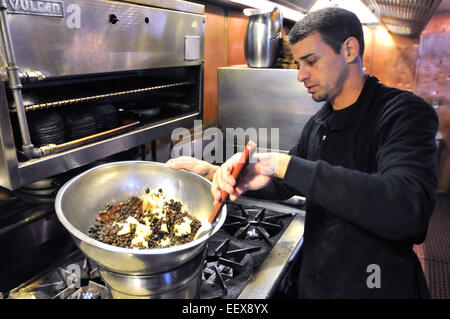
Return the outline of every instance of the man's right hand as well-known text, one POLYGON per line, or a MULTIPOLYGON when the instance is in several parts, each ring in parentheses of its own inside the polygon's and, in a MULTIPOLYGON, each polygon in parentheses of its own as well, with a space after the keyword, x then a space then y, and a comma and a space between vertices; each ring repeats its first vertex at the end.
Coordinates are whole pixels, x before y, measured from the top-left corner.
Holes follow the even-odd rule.
POLYGON ((212 182, 215 172, 220 168, 205 161, 199 160, 193 157, 186 156, 182 156, 177 158, 168 160, 166 163, 170 168, 175 169, 184 169, 193 172, 202 176, 206 178, 212 182))
POLYGON ((289 155, 280 153, 254 153, 248 164, 240 174, 238 184, 231 173, 238 164, 241 157, 241 153, 237 153, 220 166, 214 175, 212 182, 211 189, 215 203, 221 200, 221 192, 226 191, 229 195, 231 201, 235 200, 248 190, 258 190, 268 185, 273 177, 284 178, 287 167, 291 158, 289 155))

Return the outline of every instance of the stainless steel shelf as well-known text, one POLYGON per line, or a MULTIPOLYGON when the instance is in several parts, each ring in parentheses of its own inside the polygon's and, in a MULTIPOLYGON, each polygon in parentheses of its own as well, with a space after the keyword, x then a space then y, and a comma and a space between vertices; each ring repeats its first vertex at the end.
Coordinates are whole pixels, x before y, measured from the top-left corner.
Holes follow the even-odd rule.
POLYGON ((32 159, 26 162, 19 163, 18 168, 18 172, 19 178, 17 183, 13 178, 10 187, 13 189, 39 180, 43 178, 55 175, 66 171, 101 159, 161 137, 169 135, 175 128, 182 127, 189 128, 193 126, 195 120, 200 115, 199 111, 181 116, 142 126, 132 131, 128 132, 97 142, 82 146, 60 153, 50 155, 37 159, 32 159))

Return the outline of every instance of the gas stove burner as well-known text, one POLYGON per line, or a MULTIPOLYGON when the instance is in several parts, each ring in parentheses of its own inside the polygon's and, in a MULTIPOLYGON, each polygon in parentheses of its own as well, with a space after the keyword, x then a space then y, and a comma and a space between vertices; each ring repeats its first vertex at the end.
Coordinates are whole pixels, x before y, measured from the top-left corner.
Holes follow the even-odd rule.
POLYGON ((262 239, 266 241, 270 246, 274 246, 272 240, 270 239, 284 229, 281 219, 288 216, 292 217, 292 214, 282 213, 273 213, 267 214, 266 208, 260 208, 251 206, 247 207, 243 207, 242 205, 228 204, 229 210, 227 217, 228 222, 223 225, 224 229, 230 234, 239 239, 257 240, 262 239))
POLYGON ((58 282, 60 288, 58 290, 57 294, 51 297, 53 299, 105 299, 109 298, 109 292, 102 282, 97 267, 92 265, 86 256, 82 261, 77 263, 67 265, 67 268, 59 267, 57 268, 57 272, 62 279, 62 281, 58 282))
POLYGON ((228 295, 228 288, 225 282, 228 278, 229 279, 233 278, 233 269, 230 267, 218 264, 217 260, 216 262, 205 262, 205 267, 203 271, 202 278, 207 284, 214 286, 218 282, 224 296, 228 295))
MULTIPOLYGON (((265 206, 266 203, 253 200, 241 202, 227 202, 228 215, 226 224, 208 240, 206 256, 201 270, 200 299, 234 299, 239 297, 248 298, 259 297, 264 292, 271 293, 281 277, 289 259, 294 253, 302 234, 303 228, 301 228, 304 215, 290 210, 283 210, 276 206, 265 206), (271 280, 259 282, 254 280, 256 274, 269 270, 271 280), (292 233, 298 233, 299 237, 291 240, 292 233), (288 237, 283 237, 285 232, 289 232, 288 237), (264 239, 264 233, 270 240, 264 239), (233 237, 235 233, 240 238, 233 237), (256 294, 251 293, 258 290, 256 294)), ((100 270, 95 262, 87 257, 80 251, 76 250, 51 268, 12 290, 5 296, 9 299, 25 298, 30 299, 107 299, 114 298, 107 285, 100 275, 100 270)))
POLYGON ((102 281, 96 264, 85 257, 79 257, 58 267, 52 272, 31 284, 21 287, 11 291, 8 298, 13 299, 104 299, 110 299, 109 291, 102 281))
POLYGON ((240 248, 230 246, 230 237, 221 242, 211 253, 209 249, 205 261, 205 265, 202 276, 203 280, 208 284, 213 285, 219 284, 224 297, 228 294, 228 289, 225 282, 230 279, 234 278, 236 276, 247 267, 248 257, 250 253, 260 250, 260 247, 255 246, 240 248))
POLYGON ((52 299, 105 299, 109 298, 109 293, 106 287, 91 280, 89 280, 87 284, 78 288, 74 283, 68 286, 59 292, 59 293, 52 297, 52 299))

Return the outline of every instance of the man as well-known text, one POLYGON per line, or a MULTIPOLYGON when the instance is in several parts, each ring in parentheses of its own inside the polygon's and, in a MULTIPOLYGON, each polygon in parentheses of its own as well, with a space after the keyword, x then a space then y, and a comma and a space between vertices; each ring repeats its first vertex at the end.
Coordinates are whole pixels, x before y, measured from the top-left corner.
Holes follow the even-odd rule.
POLYGON ((436 172, 437 167, 435 137, 438 127, 438 118, 431 106, 414 94, 385 86, 375 78, 364 74, 362 61, 364 46, 362 26, 354 13, 338 8, 328 8, 309 14, 295 25, 289 35, 294 57, 299 67, 298 80, 303 83, 315 101, 326 101, 325 105, 305 124, 299 143, 287 154, 270 153, 254 155, 256 162, 248 166, 238 184, 230 174, 240 155, 233 156, 219 168, 200 160, 184 158, 168 161, 170 167, 192 170, 212 180, 212 192, 217 202, 221 190, 229 191, 231 201, 241 195, 277 199, 285 199, 299 193, 307 198, 304 235, 298 277, 298 296, 302 298, 428 298, 428 292, 422 268, 412 246, 424 240, 429 220, 435 204, 436 172))

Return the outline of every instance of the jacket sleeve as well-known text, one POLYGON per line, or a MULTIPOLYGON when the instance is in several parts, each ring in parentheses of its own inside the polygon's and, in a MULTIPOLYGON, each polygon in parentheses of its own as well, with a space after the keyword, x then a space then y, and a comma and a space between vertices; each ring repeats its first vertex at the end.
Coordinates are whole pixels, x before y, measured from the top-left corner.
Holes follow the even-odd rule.
POLYGON ((437 162, 435 137, 439 123, 436 113, 429 105, 420 98, 409 93, 403 93, 385 107, 377 126, 378 142, 378 150, 376 156, 377 172, 372 174, 337 166, 333 166, 321 160, 313 162, 297 157, 291 159, 286 173, 285 182, 305 195, 307 199, 318 204, 336 215, 389 240, 411 240, 415 242, 423 240, 435 202, 435 192, 437 184, 437 162))
MULTIPOLYGON (((299 192, 298 189, 287 184, 285 180, 275 178, 264 188, 259 190, 253 191, 250 190, 244 193, 244 195, 249 197, 261 199, 274 200, 285 200, 291 198, 292 196, 299 195, 303 196, 303 193, 299 192)), ((306 132, 310 132, 308 128, 311 124, 311 118, 305 125, 302 131, 300 139, 298 144, 289 151, 289 155, 294 156, 300 158, 306 158, 306 152, 305 143, 308 139, 307 140, 306 132)))
POLYGON ((296 188, 291 187, 279 179, 273 179, 265 188, 258 190, 253 191, 253 190, 246 191, 243 195, 249 197, 258 199, 275 200, 284 200, 288 199, 293 196, 299 194, 295 189, 296 188))

